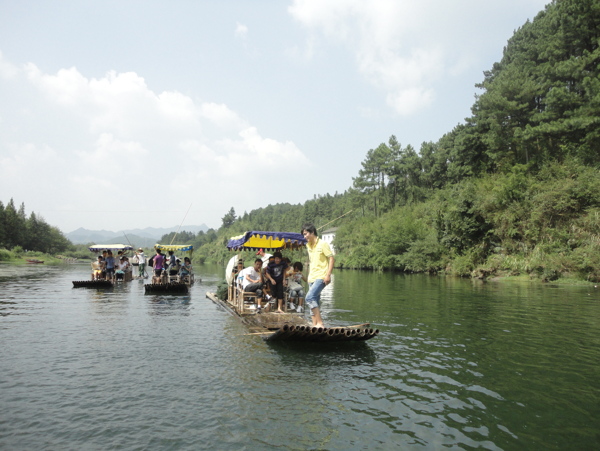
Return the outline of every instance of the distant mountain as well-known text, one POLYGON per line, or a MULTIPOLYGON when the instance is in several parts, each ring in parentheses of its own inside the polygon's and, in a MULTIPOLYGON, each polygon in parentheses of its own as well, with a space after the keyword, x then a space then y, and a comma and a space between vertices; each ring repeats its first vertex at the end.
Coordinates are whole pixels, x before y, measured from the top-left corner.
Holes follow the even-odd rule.
MULTIPOLYGON (((158 228, 150 227, 143 229, 131 229, 114 232, 105 230, 91 230, 80 228, 65 235, 73 244, 86 244, 90 243, 101 244, 128 244, 130 243, 135 246, 149 247, 156 243, 162 236, 178 230, 180 226, 175 226, 170 228, 158 228)), ((210 228, 204 224, 200 225, 182 226, 180 232, 184 231, 191 232, 196 234, 200 231, 206 231, 210 228)))

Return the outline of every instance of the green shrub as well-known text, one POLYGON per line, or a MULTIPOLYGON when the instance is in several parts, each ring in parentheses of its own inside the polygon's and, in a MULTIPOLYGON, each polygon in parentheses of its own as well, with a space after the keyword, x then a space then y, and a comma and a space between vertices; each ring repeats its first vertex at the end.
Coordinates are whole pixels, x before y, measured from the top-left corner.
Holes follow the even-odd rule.
POLYGON ((227 300, 228 296, 228 284, 226 280, 223 280, 218 284, 216 293, 217 297, 221 300, 227 300))
POLYGON ((14 255, 8 250, 3 248, 1 249, 0 250, 0 261, 8 261, 13 259, 14 257, 14 255))
POLYGON ((13 256, 20 257, 23 255, 24 251, 22 247, 20 246, 14 246, 11 251, 15 255, 13 256))
POLYGON ((436 273, 444 268, 445 264, 443 260, 444 248, 438 242, 433 233, 424 239, 417 240, 412 243, 408 251, 401 256, 401 265, 405 271, 412 272, 417 272, 436 273))
POLYGON ((468 254, 455 257, 450 263, 447 269, 451 274, 463 277, 470 277, 475 267, 473 260, 471 255, 468 254))

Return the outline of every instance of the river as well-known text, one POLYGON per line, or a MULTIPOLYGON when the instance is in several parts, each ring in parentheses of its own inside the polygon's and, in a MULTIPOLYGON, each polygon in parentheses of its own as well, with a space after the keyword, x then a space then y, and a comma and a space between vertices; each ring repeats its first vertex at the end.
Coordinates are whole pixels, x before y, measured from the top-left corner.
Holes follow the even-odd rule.
POLYGON ((106 291, 72 287, 72 281, 89 278, 88 266, 1 265, 0 277, 0 450, 195 450, 202 449, 239 450, 311 449, 328 450, 400 449, 583 450, 600 449, 600 288, 512 282, 483 282, 452 278, 336 270, 332 285, 324 292, 323 315, 326 326, 370 323, 382 333, 368 342, 331 345, 289 343, 271 344, 248 332, 235 318, 205 297, 223 277, 223 268, 207 265, 194 268, 201 280, 187 296, 144 295, 143 281, 134 281, 106 291))

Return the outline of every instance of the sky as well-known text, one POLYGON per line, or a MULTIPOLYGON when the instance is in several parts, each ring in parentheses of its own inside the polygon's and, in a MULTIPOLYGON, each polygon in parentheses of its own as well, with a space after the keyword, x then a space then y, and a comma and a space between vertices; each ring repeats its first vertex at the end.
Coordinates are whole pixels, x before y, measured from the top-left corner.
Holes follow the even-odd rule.
POLYGON ((485 70, 501 59, 503 48, 516 30, 542 10, 550 0, 250 0, 62 0, 0 0, 0 200, 5 206, 11 198, 65 233, 81 228, 116 231, 136 228, 202 225, 217 229, 232 206, 238 215, 275 203, 300 204, 319 195, 342 193, 351 187, 369 150, 395 135, 403 147, 411 145, 418 151, 423 142, 435 142, 468 117, 485 70))

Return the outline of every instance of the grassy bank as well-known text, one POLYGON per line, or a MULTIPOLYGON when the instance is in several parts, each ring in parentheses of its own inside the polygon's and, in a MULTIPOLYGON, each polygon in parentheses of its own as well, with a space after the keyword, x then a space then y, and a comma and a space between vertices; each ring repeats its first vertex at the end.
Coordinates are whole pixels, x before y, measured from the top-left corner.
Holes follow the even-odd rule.
POLYGON ((37 260, 42 261, 46 264, 59 264, 72 263, 77 261, 77 259, 67 257, 62 255, 56 256, 41 252, 27 252, 19 248, 13 248, 12 250, 0 249, 0 262, 19 264, 29 264, 28 260, 37 260))

